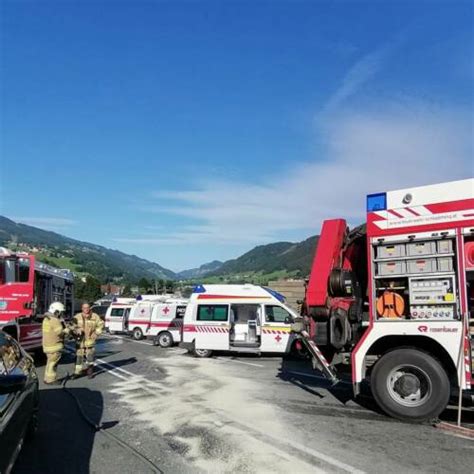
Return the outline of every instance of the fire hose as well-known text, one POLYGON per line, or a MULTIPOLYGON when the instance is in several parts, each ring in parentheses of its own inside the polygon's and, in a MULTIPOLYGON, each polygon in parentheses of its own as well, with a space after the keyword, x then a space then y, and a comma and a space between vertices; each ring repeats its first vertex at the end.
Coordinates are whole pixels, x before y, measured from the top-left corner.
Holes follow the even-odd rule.
POLYGON ((131 453, 135 457, 148 466, 154 473, 162 474, 165 473, 148 458, 137 450, 132 446, 112 433, 110 433, 100 424, 95 423, 86 413, 78 397, 71 391, 67 387, 67 383, 70 378, 70 374, 68 372, 62 383, 62 389, 73 399, 75 403, 81 418, 86 422, 94 432, 99 432, 101 433, 131 453))

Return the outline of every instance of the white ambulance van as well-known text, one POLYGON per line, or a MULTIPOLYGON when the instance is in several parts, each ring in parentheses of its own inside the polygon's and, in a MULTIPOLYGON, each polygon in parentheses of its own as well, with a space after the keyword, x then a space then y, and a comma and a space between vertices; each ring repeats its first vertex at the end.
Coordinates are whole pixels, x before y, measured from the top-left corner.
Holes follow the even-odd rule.
POLYGON ((152 339, 154 344, 165 348, 181 342, 182 326, 188 300, 181 300, 171 300, 161 303, 156 303, 153 307, 149 327, 145 334, 145 337, 152 339))
POLYGON ((136 302, 135 298, 115 298, 107 309, 105 316, 105 329, 111 334, 123 332, 128 332, 128 320, 130 312, 136 302))
POLYGON ((148 329, 154 304, 164 300, 166 298, 161 295, 138 295, 136 298, 135 304, 132 308, 130 313, 128 331, 136 341, 143 339, 145 334, 148 329))
POLYGON ((185 313, 181 345, 198 357, 210 357, 213 351, 226 351, 252 353, 286 353, 290 351, 295 338, 291 333, 291 323, 298 314, 284 304, 284 296, 268 288, 246 284, 244 285, 202 285, 195 287, 185 313))
POLYGON ((181 329, 184 313, 186 308, 187 300, 177 298, 167 295, 145 295, 137 297, 136 302, 131 311, 128 324, 129 332, 136 341, 145 338, 153 339, 154 343, 163 347, 168 347, 181 341, 181 329))

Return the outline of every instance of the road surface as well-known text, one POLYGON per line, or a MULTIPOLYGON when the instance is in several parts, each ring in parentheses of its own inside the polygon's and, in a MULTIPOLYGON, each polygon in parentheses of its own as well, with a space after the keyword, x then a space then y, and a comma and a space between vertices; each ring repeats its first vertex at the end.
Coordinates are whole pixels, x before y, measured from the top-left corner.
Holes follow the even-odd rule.
MULTIPOLYGON (((35 440, 25 445, 15 468, 14 473, 131 473, 259 472, 280 473, 338 472, 345 473, 471 472, 474 461, 474 441, 445 433, 428 425, 414 425, 398 422, 378 413, 369 396, 363 397, 357 403, 351 398, 351 384, 343 383, 333 388, 304 361, 285 361, 278 357, 235 357, 224 355, 209 359, 195 359, 179 348, 164 349, 155 347, 145 340, 137 342, 123 336, 105 336, 99 342, 97 349, 97 375, 91 380, 84 378, 67 382, 69 393, 58 387, 41 387, 41 412, 39 432, 35 440), (71 393, 79 400, 87 416, 96 424, 102 424, 104 431, 95 432, 81 417, 71 393), (154 472, 150 464, 119 444, 117 437, 147 458, 157 467, 154 472)), ((73 354, 66 354, 61 362, 60 373, 73 372, 73 354)), ((443 416, 447 420, 454 419, 455 413, 448 410, 443 416)), ((44 366, 37 368, 42 378, 44 366)))

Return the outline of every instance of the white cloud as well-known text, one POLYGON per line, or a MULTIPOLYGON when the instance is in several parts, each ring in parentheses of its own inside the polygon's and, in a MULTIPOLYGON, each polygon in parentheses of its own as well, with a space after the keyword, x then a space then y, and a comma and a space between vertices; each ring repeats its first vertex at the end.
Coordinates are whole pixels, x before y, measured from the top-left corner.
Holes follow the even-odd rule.
POLYGON ((25 224, 41 228, 52 230, 61 230, 68 227, 73 226, 78 224, 78 222, 74 220, 65 218, 53 217, 12 217, 11 219, 16 222, 25 224))
POLYGON ((365 84, 370 81, 383 66, 385 62, 393 51, 397 49, 401 43, 400 36, 398 38, 361 57, 348 71, 343 78, 340 86, 328 100, 324 109, 327 112, 336 110, 342 103, 355 94, 365 84))
POLYGON ((190 218, 197 221, 196 225, 183 227, 171 234, 161 234, 159 238, 122 239, 122 241, 145 244, 232 243, 260 243, 275 240, 284 231, 300 231, 303 235, 318 232, 322 221, 327 218, 344 217, 354 224, 364 219, 365 196, 369 193, 465 178, 473 175, 472 162, 473 146, 471 136, 472 120, 462 112, 414 102, 405 101, 404 105, 388 105, 360 112, 332 113, 324 129, 325 143, 322 153, 315 162, 300 163, 273 175, 262 175, 259 185, 249 184, 244 181, 220 180, 195 183, 197 189, 174 192, 153 193, 157 202, 143 209, 158 214, 168 214, 190 218))

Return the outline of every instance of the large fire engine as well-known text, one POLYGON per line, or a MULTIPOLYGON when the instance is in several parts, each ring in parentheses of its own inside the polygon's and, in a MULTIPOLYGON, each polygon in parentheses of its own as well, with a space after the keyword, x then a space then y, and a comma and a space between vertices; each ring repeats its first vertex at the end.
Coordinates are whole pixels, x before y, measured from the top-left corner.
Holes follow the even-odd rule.
POLYGON ((334 381, 338 378, 333 366, 345 359, 351 362, 353 387, 357 395, 363 381, 370 375, 370 388, 378 404, 387 414, 401 419, 419 421, 437 417, 445 408, 454 393, 471 389, 472 366, 471 346, 474 335, 469 330, 473 316, 474 290, 474 178, 459 181, 374 194, 367 197, 367 223, 350 231, 344 219, 327 220, 323 224, 308 283, 303 311, 304 319, 293 328, 300 333, 317 366, 334 381))
POLYGON ((36 261, 35 256, 24 253, 15 253, 0 247, 0 328, 7 332, 19 341, 26 350, 33 351, 40 348, 42 343, 41 322, 39 317, 45 313, 52 302, 59 301, 66 306, 66 317, 72 317, 73 307, 73 276, 70 271, 58 269, 36 261))

